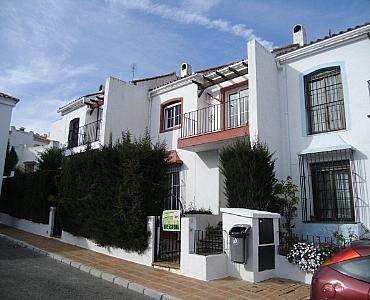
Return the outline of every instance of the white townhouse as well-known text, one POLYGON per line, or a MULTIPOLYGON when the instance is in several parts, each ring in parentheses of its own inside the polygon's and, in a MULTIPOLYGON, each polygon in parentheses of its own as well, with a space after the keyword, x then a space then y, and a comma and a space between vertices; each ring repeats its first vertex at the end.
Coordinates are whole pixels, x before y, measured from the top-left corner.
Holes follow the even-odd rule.
POLYGON ((85 95, 72 101, 57 110, 61 115, 59 119, 51 124, 50 133, 49 137, 53 140, 59 141, 63 147, 74 152, 83 151, 86 145, 90 144, 92 148, 97 148, 112 141, 114 142, 121 138, 122 131, 129 129, 134 136, 138 136, 143 134, 148 123, 148 90, 154 87, 171 81, 177 78, 174 72, 166 75, 128 82, 112 77, 107 78, 105 84, 99 87, 99 91, 85 95))
POLYGON ((24 127, 20 127, 18 130, 15 126, 11 126, 9 133, 9 146, 14 148, 18 156, 18 160, 17 167, 26 172, 34 172, 36 165, 36 158, 43 152, 48 148, 53 147, 59 147, 58 142, 50 140, 44 135, 37 134, 32 131, 26 131, 24 127))
POLYGON ((248 42, 248 56, 240 61, 193 73, 190 64, 182 63, 180 78, 173 73, 153 78, 126 82, 110 77, 97 93, 86 95, 60 108, 61 119, 52 124, 50 138, 57 140, 72 149, 77 149, 87 141, 96 146, 109 143, 111 134, 114 142, 119 138, 122 130, 128 129, 135 135, 141 135, 147 126, 154 141, 158 138, 166 142, 173 164, 169 171, 171 182, 171 197, 167 200, 166 208, 207 209, 218 215, 221 208, 226 206, 224 191, 224 180, 219 167, 219 151, 223 146, 248 135, 252 141, 257 137, 267 143, 275 158, 277 176, 282 179, 290 175, 300 188, 301 198, 297 221, 297 231, 307 234, 327 236, 340 225, 342 229, 359 235, 370 226, 369 187, 368 177, 370 149, 370 101, 369 97, 370 81, 370 24, 365 24, 307 43, 305 29, 300 24, 293 27, 293 44, 270 51, 255 41, 248 42))
MULTIPOLYGON (((277 175, 282 179, 290 175, 300 188, 301 198, 297 221, 297 230, 304 234, 327 236, 337 229, 338 223, 345 235, 352 232, 359 235, 370 227, 369 188, 368 176, 370 149, 370 101, 369 97, 370 75, 370 24, 364 24, 307 44, 305 30, 301 24, 293 27, 293 45, 270 51, 255 41, 248 42, 248 58, 228 65, 193 73, 189 65, 182 64, 180 79, 150 91, 150 131, 153 136, 165 139, 169 150, 174 150, 181 164, 177 164, 173 182, 178 187, 173 189, 183 206, 208 209, 217 214, 220 208, 226 205, 222 176, 219 166, 219 150, 225 145, 246 134, 253 140, 258 137, 267 143, 275 158, 277 175)), ((169 206, 176 207, 175 201, 169 206)))
POLYGON ((3 172, 5 160, 7 144, 8 140, 9 128, 11 119, 12 111, 15 106, 20 100, 16 98, 1 92, 0 93, 0 195, 1 193, 1 188, 2 184, 3 172))

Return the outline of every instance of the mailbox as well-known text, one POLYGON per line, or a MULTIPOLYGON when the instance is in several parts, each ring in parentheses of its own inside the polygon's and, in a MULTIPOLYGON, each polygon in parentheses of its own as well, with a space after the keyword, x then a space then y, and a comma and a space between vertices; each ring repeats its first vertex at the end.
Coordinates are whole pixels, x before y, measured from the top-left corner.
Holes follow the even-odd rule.
POLYGON ((230 229, 229 233, 230 251, 231 261, 234 262, 245 264, 247 263, 248 255, 248 241, 249 233, 251 226, 247 224, 236 224, 230 229))

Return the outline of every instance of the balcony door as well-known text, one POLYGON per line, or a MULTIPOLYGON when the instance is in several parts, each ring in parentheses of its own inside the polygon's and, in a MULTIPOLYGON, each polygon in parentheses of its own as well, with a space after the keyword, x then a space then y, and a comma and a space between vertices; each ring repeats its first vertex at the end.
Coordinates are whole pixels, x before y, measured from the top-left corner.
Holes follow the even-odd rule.
POLYGON ((234 90, 226 94, 226 106, 225 104, 226 112, 226 128, 234 128, 239 127, 245 125, 248 121, 248 89, 240 89, 238 90, 234 90))

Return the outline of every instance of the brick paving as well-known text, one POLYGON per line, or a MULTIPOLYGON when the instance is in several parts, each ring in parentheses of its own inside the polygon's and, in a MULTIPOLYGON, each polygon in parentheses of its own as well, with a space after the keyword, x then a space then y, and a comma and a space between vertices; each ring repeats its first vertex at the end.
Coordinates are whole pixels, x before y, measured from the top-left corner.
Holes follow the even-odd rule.
POLYGON ((4 226, 0 224, 0 233, 25 242, 43 250, 54 253, 69 259, 121 277, 131 282, 135 282, 144 286, 180 299, 254 299, 309 299, 309 285, 281 279, 272 279, 257 283, 250 283, 233 278, 227 278, 205 282, 165 271, 127 261, 102 254, 65 243, 55 239, 43 237, 12 228, 4 226))

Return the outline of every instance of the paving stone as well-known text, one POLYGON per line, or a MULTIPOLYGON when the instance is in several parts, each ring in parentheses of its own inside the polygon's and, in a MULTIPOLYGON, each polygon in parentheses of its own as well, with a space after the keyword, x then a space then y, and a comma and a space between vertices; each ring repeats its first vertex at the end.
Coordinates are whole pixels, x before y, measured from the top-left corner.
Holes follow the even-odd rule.
POLYGON ((61 262, 66 264, 69 265, 70 265, 72 261, 70 259, 63 257, 61 261, 61 262))
POLYGON ((89 273, 90 273, 91 267, 85 265, 81 265, 79 269, 82 271, 89 273))
POLYGON ((114 283, 114 280, 117 276, 112 275, 114 274, 104 272, 101 274, 101 278, 107 281, 114 283))
POLYGON ((75 261, 71 261, 70 266, 76 268, 80 269, 78 268, 80 268, 82 264, 78 262, 75 261))
POLYGON ((116 284, 124 287, 127 288, 129 284, 129 281, 126 280, 122 278, 118 277, 117 276, 114 280, 114 284, 116 284))
POLYGON ((101 278, 102 273, 103 272, 99 270, 94 268, 91 268, 89 273, 93 276, 96 277, 101 278))
POLYGON ((162 298, 163 293, 157 291, 152 289, 146 288, 145 288, 143 292, 143 294, 144 294, 152 298, 159 300, 163 299, 162 298))
POLYGON ((52 253, 50 257, 54 258, 53 259, 61 262, 62 261, 64 257, 60 256, 56 254, 54 254, 52 253))
POLYGON ((132 282, 131 282, 128 284, 128 288, 135 291, 140 293, 143 294, 143 292, 145 288, 145 287, 139 284, 132 282))

